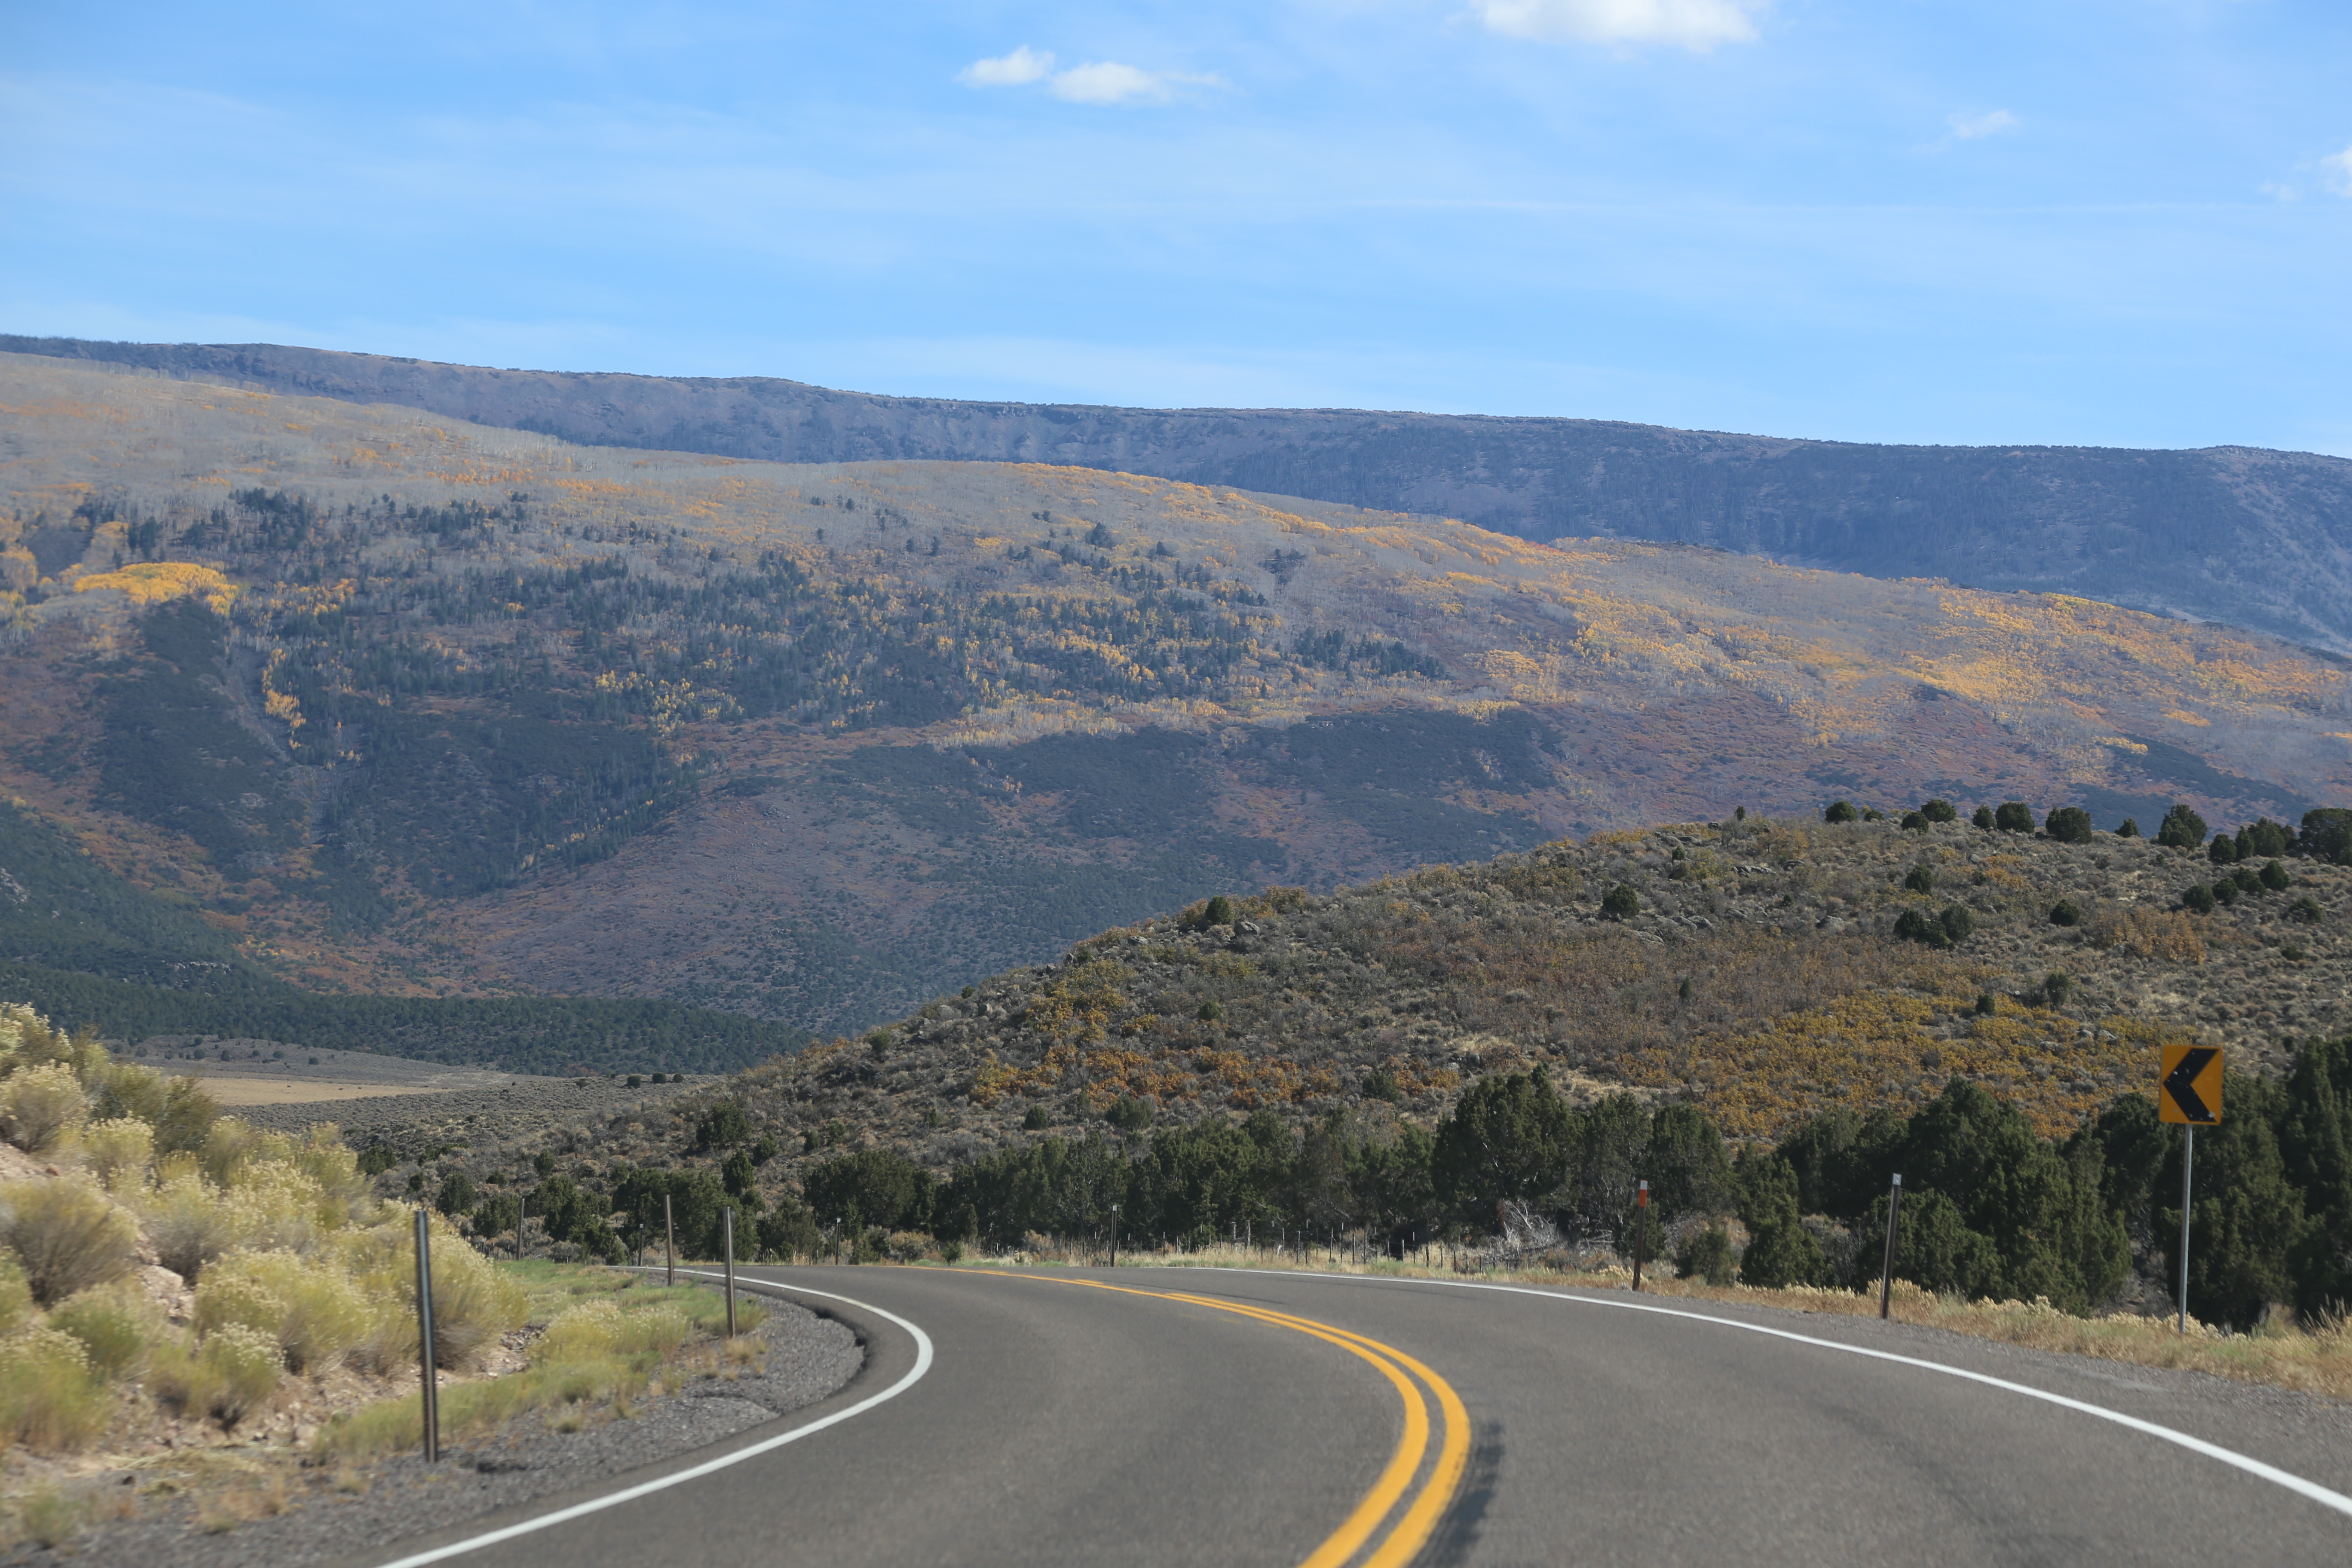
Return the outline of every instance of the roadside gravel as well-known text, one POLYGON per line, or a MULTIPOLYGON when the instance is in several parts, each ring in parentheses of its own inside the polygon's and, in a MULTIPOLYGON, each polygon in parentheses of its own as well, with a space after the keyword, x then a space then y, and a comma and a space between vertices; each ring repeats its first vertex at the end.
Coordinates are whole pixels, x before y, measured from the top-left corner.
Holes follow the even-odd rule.
POLYGON ((863 1352, 849 1328, 790 1302, 767 1297, 770 1317, 759 1331, 766 1351, 735 1375, 695 1383, 682 1391, 636 1401, 626 1418, 600 1412, 578 1433, 555 1430, 560 1413, 525 1418, 504 1434, 450 1446, 436 1466, 411 1453, 355 1467, 306 1467, 289 1489, 286 1511, 214 1534, 202 1530, 197 1497, 142 1501, 141 1518, 89 1531, 52 1553, 24 1542, 0 1555, 5 1568, 67 1560, 98 1568, 244 1568, 258 1563, 280 1568, 390 1560, 402 1539, 629 1472, 722 1439, 814 1403, 843 1386, 863 1363, 863 1352))

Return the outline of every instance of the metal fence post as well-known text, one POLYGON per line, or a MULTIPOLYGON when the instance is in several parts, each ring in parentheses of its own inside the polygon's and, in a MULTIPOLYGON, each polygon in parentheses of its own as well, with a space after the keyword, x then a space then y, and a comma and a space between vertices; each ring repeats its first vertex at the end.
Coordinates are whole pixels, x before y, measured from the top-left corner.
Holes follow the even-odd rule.
POLYGON ((2191 1123, 2185 1127, 2180 1259, 2180 1278, 2178 1332, 2185 1337, 2186 1328, 2191 1209, 2191 1180, 2195 1125, 2191 1123))
POLYGON ((438 1461, 437 1385, 429 1253, 429 1212, 421 1206, 415 1211, 415 1221, 417 1306, 420 1339, 422 1434, 425 1461, 438 1461))
POLYGON ((1899 1173, 1892 1176, 1882 1271, 1881 1317, 1883 1321, 1890 1317, 1892 1266, 1895 1246, 1897 1216, 1902 1187, 1902 1178, 1899 1173))
POLYGON ((1109 1206, 1111 1217, 1109 1252, 1109 1267, 1116 1268, 1118 1250, 1119 1205, 1115 1204, 1109 1206))
POLYGON ((1645 1179, 1637 1183, 1633 1230, 1633 1272, 1631 1288, 1635 1293, 1640 1290, 1649 1194, 1649 1184, 1645 1179))
POLYGON ((727 1297, 727 1336, 730 1341, 737 1333, 736 1314, 733 1230, 733 1210, 732 1206, 722 1209, 722 1226, 725 1278, 727 1297))
POLYGON ((518 1263, 524 1258, 524 1235, 527 1225, 528 1199, 526 1194, 519 1197, 519 1204, 516 1247, 516 1257, 518 1263))
POLYGON ((665 1193, 666 1257, 666 1286, 675 1287, 675 1234, 673 1205, 671 1195, 665 1193))

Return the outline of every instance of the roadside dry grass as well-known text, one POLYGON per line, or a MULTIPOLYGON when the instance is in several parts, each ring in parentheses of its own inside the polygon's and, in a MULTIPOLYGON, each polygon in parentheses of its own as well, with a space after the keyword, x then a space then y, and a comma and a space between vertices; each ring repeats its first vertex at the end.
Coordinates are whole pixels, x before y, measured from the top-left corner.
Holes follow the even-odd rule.
MULTIPOLYGON (((666 1288, 651 1284, 646 1276, 604 1268, 528 1261, 500 1266, 525 1285, 533 1331, 523 1368, 504 1376, 450 1384, 439 1391, 440 1426, 445 1443, 494 1430, 526 1414, 560 1409, 558 1428, 572 1431, 611 1415, 626 1415, 631 1398, 659 1392, 748 1353, 742 1340, 730 1344, 720 1337, 726 1315, 723 1293, 690 1286, 666 1288)), ((312 1449, 321 1460, 352 1460, 412 1447, 421 1433, 420 1394, 414 1392, 348 1411, 320 1431, 312 1449)), ((765 1310, 755 1302, 738 1302, 738 1330, 746 1335, 765 1321, 765 1310)))
MULTIPOLYGON (((359 1395, 316 1431, 289 1419, 245 1423, 235 1436, 211 1438, 189 1426, 170 1445, 139 1441, 145 1432, 125 1418, 107 1438, 73 1452, 42 1457, 20 1446, 0 1457, 0 1549, 22 1541, 53 1547, 92 1527, 130 1517, 184 1509, 191 1528, 215 1534, 285 1511, 313 1492, 356 1494, 368 1490, 373 1461, 420 1442, 419 1396, 412 1386, 393 1397, 379 1396, 397 1379, 358 1377, 342 1368, 324 1378, 289 1378, 272 1397, 271 1409, 295 1400, 312 1409, 359 1395)), ((620 1269, 538 1261, 494 1266, 523 1287, 529 1304, 522 1354, 494 1357, 492 1375, 444 1374, 439 1395, 445 1442, 477 1436, 518 1419, 539 1417, 561 1430, 575 1430, 634 1414, 631 1401, 704 1377, 725 1377, 759 1352, 750 1339, 722 1340, 725 1305, 719 1291, 690 1286, 667 1289, 620 1269)), ((764 1321, 761 1308, 739 1304, 738 1326, 748 1333, 764 1321)))
MULTIPOLYGON (((1933 1294, 1899 1279, 1891 1291, 1891 1316, 1901 1321, 2028 1348, 2153 1367, 2200 1372, 2245 1383, 2268 1384, 2337 1400, 2352 1400, 2352 1326, 2339 1320, 2313 1331, 2279 1321, 2242 1335, 2190 1319, 2184 1336, 2171 1320, 2137 1317, 2077 1318, 2042 1302, 1969 1301, 1933 1294)), ((1318 1252, 1307 1256, 1221 1246, 1192 1252, 1122 1252, 1120 1268, 1223 1268, 1608 1289, 1630 1287, 1631 1268, 1611 1261, 1589 1267, 1503 1267, 1463 1254, 1458 1266, 1433 1251, 1431 1263, 1318 1252)), ((1803 1313, 1854 1317, 1875 1316, 1878 1297, 1833 1288, 1759 1289, 1663 1277, 1645 1268, 1642 1292, 1656 1297, 1775 1308, 1803 1313)), ((1102 1264, 1103 1257, 1040 1250, 971 1261, 982 1266, 1102 1264)))

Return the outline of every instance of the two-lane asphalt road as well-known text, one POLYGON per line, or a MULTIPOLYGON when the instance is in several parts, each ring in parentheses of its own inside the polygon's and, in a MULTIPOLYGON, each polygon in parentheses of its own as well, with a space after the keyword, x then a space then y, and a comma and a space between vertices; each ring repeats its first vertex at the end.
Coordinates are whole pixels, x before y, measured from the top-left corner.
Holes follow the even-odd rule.
POLYGON ((1513 1291, 1439 1283, 1217 1270, 746 1269, 847 1321, 867 1340, 867 1368, 830 1401, 654 1473, 652 1488, 599 1508, 616 1487, 547 1502, 389 1550, 377 1559, 540 1565, 1063 1563, 1360 1565, 1579 1563, 2326 1563, 2351 1562, 2352 1418, 2293 1396, 1978 1343, 1869 1320, 1819 1320, 1603 1293, 1513 1291), (532 1527, 567 1504, 585 1510, 532 1527))

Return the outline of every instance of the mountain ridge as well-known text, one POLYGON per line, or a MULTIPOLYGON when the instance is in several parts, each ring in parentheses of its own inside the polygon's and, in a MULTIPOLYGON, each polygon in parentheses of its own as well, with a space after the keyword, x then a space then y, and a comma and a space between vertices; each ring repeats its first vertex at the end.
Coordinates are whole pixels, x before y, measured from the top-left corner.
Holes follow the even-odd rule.
POLYGON ((388 403, 580 443, 791 462, 918 460, 1037 462, 1107 469, 1381 510, 1450 516, 1535 542, 1578 535, 1707 544, 1796 564, 1886 577, 1932 576, 1982 588, 2062 591, 2164 614, 2249 627, 2340 655, 2352 655, 2352 459, 2235 446, 2179 450, 2041 446, 1940 447, 1880 445, 1700 431, 1593 419, 1331 409, 1151 409, 958 400, 845 392, 772 377, 692 378, 494 369, 279 345, 155 345, 0 335, 0 349, 342 401, 388 403))

